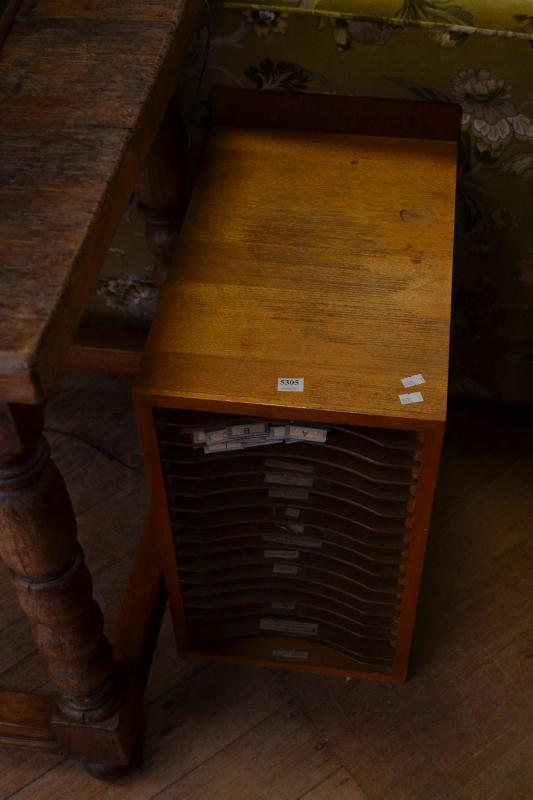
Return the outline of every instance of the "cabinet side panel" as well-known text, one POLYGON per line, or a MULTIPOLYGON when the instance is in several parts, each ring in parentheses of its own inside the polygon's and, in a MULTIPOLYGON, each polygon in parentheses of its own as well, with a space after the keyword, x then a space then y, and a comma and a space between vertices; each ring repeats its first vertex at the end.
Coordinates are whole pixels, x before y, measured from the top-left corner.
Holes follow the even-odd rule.
MULTIPOLYGON (((172 617, 179 653, 186 653, 189 649, 189 644, 183 602, 178 579, 178 570, 168 511, 168 506, 154 421, 152 398, 135 391, 134 396, 135 411, 150 493, 151 514, 154 524, 172 617)), ((157 404, 155 397, 153 402, 157 404)))
POLYGON ((399 681, 406 678, 423 567, 434 494, 438 473, 444 430, 444 423, 429 431, 424 432, 419 479, 415 502, 409 554, 405 572, 405 584, 402 602, 402 607, 398 627, 398 636, 392 673, 399 681))

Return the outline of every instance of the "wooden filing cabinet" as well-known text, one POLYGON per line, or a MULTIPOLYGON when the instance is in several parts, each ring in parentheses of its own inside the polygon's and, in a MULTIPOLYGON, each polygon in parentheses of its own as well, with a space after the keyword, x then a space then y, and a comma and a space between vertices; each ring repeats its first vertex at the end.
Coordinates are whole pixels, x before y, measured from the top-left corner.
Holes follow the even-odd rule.
POLYGON ((181 653, 259 665, 397 681, 405 679, 446 412, 456 157, 455 137, 448 133, 440 140, 416 123, 416 104, 404 104, 415 121, 410 135, 395 136, 391 120, 372 137, 357 131, 357 113, 351 114, 354 133, 314 131, 293 116, 287 129, 265 130, 250 116, 213 132, 184 224, 176 258, 150 336, 136 390, 136 407, 149 478, 159 543, 179 649, 181 653))

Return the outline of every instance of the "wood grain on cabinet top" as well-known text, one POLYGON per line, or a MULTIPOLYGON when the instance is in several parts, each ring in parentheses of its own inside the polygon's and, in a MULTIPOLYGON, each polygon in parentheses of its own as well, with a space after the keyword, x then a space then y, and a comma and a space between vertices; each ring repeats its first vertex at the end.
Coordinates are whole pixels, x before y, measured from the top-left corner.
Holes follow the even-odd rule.
POLYGON ((149 339, 138 384, 141 393, 171 397, 181 406, 230 409, 240 413, 277 413, 276 407, 294 408, 302 418, 359 420, 371 416, 386 425, 400 419, 424 425, 445 420, 447 386, 456 166, 456 146, 454 142, 225 127, 214 130, 185 221, 175 259, 149 339), (278 392, 279 377, 305 378, 305 392, 278 392), (398 394, 421 390, 425 402, 402 406, 398 394), (405 390, 400 379, 421 372, 426 384, 405 390))

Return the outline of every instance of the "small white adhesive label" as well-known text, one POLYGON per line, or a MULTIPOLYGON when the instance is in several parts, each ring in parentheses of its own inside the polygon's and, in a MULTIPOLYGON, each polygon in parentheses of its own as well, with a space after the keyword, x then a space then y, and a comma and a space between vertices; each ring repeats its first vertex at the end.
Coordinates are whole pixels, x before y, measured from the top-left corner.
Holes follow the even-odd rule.
POLYGON ((230 437, 244 437, 255 436, 267 433, 267 425, 264 423, 249 423, 249 424, 229 426, 228 433, 230 437))
POLYGON ((405 388, 409 388, 415 386, 423 384, 426 382, 424 376, 421 374, 417 374, 411 376, 405 377, 401 379, 401 383, 405 388))
POLYGON ((295 508, 291 507, 287 507, 285 510, 285 516, 291 518, 298 518, 300 515, 300 509, 295 508))
POLYGON ((304 392, 304 378, 287 378, 279 377, 277 383, 277 391, 282 392, 304 392))
POLYGON ((423 396, 421 392, 414 392, 412 393, 400 394, 399 397, 401 405, 416 403, 424 402, 423 396))
POLYGON ((265 482, 268 483, 307 487, 312 487, 314 478, 302 475, 287 472, 283 473, 265 472, 265 482))
POLYGON ((206 444, 204 447, 204 453, 208 454, 211 453, 225 451, 241 450, 243 448, 242 444, 238 441, 234 441, 232 442, 223 442, 212 444, 206 444))
POLYGON ((289 523, 288 525, 289 529, 298 534, 303 534, 305 530, 305 525, 303 524, 289 523))
POLYGON ((273 565, 273 573, 277 574, 298 575, 298 568, 294 566, 279 564, 273 565))
POLYGON ((295 425, 288 425, 288 438, 300 441, 326 442, 327 438, 327 429, 317 428, 295 425))
POLYGON ((292 560, 298 559, 300 553, 296 550, 270 550, 266 549, 268 550, 264 550, 264 558, 270 558, 292 560))
POLYGON ((274 649, 272 652, 272 656, 275 658, 297 660, 307 660, 309 657, 309 652, 307 651, 292 650, 286 649, 274 649))
POLYGON ((211 445, 212 444, 223 442, 226 442, 228 438, 228 432, 226 427, 214 430, 206 431, 205 438, 206 436, 206 443, 211 445))
POLYGON ((290 488, 273 488, 269 490, 269 497, 275 499, 299 499, 305 501, 309 499, 309 494, 306 490, 302 489, 290 488))

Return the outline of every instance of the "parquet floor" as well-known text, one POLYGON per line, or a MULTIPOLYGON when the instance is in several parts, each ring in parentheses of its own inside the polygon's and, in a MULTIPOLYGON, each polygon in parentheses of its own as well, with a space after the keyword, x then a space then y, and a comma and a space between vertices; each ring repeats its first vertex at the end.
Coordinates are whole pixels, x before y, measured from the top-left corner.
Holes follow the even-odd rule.
MULTIPOLYGON (((0 798, 22 800, 85 800, 91 798, 142 800, 371 800, 533 800, 533 543, 533 415, 464 407, 451 412, 434 513, 413 654, 411 679, 402 687, 203 663, 182 663, 176 656, 168 620, 164 624, 147 695, 147 725, 142 765, 129 779, 114 785, 98 783, 85 774, 79 764, 48 756, 0 750, 0 798)), ((59 394, 51 401, 48 421, 54 454, 66 478, 78 515, 81 539, 95 582, 95 592, 112 627, 145 511, 146 496, 127 379, 66 376, 59 394), (92 445, 104 448, 121 461, 112 460, 92 445)), ((30 639, 27 625, 17 607, 2 567, 0 601, 0 685, 4 688, 49 688, 45 668, 30 639)))

